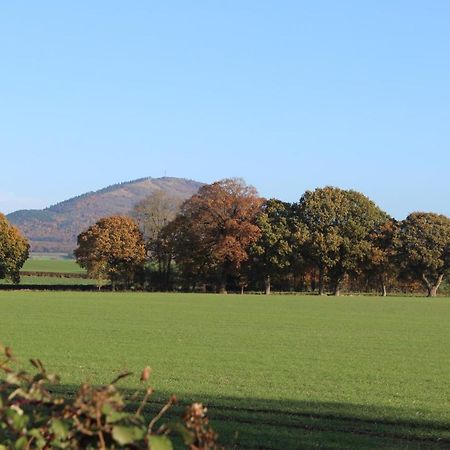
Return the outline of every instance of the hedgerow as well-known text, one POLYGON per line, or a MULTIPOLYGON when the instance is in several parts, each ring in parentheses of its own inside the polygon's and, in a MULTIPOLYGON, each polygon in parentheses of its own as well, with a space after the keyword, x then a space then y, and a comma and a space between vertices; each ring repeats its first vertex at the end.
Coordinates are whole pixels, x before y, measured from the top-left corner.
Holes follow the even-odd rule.
POLYGON ((11 349, 0 344, 0 450, 13 449, 19 450, 36 449, 102 449, 169 450, 173 449, 174 438, 181 442, 184 447, 191 450, 215 450, 221 448, 217 443, 217 435, 209 424, 206 408, 200 403, 194 403, 187 408, 183 417, 178 420, 164 421, 165 413, 177 402, 176 397, 172 396, 156 415, 150 419, 145 419, 144 411, 150 397, 154 392, 149 383, 151 369, 147 366, 142 372, 140 378, 142 389, 136 392, 132 399, 127 401, 116 385, 118 381, 133 374, 128 372, 119 374, 110 384, 99 386, 82 384, 73 398, 55 395, 52 391, 59 382, 59 377, 48 372, 39 358, 29 360, 36 370, 34 374, 15 368, 14 359, 11 349), (129 412, 132 405, 139 397, 138 406, 133 412, 129 412))

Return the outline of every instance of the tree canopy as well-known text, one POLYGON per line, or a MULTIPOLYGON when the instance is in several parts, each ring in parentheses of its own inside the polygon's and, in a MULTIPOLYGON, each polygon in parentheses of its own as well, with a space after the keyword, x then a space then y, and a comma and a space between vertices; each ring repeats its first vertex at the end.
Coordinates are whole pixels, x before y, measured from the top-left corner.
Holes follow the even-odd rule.
POLYGON ((265 201, 259 214, 256 219, 256 223, 260 230, 260 237, 251 247, 251 264, 253 271, 259 273, 264 279, 265 293, 270 295, 271 287, 271 278, 281 274, 287 270, 291 264, 291 258, 293 250, 293 223, 292 206, 288 203, 275 199, 270 199, 265 201))
POLYGON ((411 214, 402 222, 400 232, 400 252, 401 256, 400 260, 405 270, 414 277, 421 280, 424 284, 428 292, 428 296, 432 297, 436 295, 439 287, 445 275, 450 273, 450 219, 443 215, 432 213, 415 212, 411 214))
POLYGON ((176 219, 175 246, 175 257, 185 274, 197 274, 197 279, 208 274, 209 280, 203 279, 203 281, 211 281, 217 284, 220 292, 225 292, 228 278, 236 274, 242 263, 248 259, 248 248, 260 237, 260 230, 255 221, 260 209, 262 201, 255 188, 248 186, 240 179, 226 179, 201 187, 198 193, 183 203, 181 210, 176 219))
POLYGON ((168 225, 174 220, 178 212, 183 201, 181 196, 171 195, 161 190, 157 190, 149 196, 135 205, 132 214, 136 220, 143 234, 146 244, 150 264, 151 268, 156 266, 157 270, 150 271, 150 283, 160 290, 169 290, 171 285, 172 265, 173 256, 172 251, 172 238, 171 231, 173 227, 168 225))
POLYGON ((0 213, 0 279, 6 278, 11 280, 15 283, 20 282, 20 270, 27 259, 29 255, 29 245, 27 239, 23 237, 19 230, 10 224, 4 215, 0 213))
POLYGON ((269 295, 272 288, 287 291, 307 291, 331 292, 338 296, 341 290, 356 292, 378 291, 387 296, 387 291, 420 292, 425 285, 429 296, 434 296, 444 280, 443 289, 450 289, 450 218, 430 213, 414 213, 401 222, 393 219, 362 193, 328 186, 305 192, 298 203, 289 203, 276 199, 263 200, 254 187, 247 185, 240 179, 225 179, 201 187, 197 193, 180 205, 179 198, 157 192, 135 206, 133 213, 143 233, 131 219, 119 216, 102 219, 79 236, 75 254, 79 263, 88 270, 88 275, 101 279, 109 279, 113 285, 130 286, 139 271, 143 288, 155 290, 197 290, 226 292, 228 288, 234 290, 263 290, 269 295))
POLYGON ((330 278, 335 295, 339 295, 341 284, 345 275, 351 273, 358 273, 365 258, 370 249, 368 239, 370 231, 387 220, 388 216, 369 199, 361 193, 351 190, 345 190, 333 187, 327 187, 305 192, 298 205, 298 212, 299 220, 305 224, 309 233, 304 245, 305 254, 318 266, 320 278, 319 283, 319 292, 323 293, 323 280, 326 275, 330 278))
POLYGON ((393 219, 388 219, 386 222, 374 228, 371 232, 369 236, 370 249, 368 255, 368 264, 366 268, 368 275, 374 275, 379 285, 382 296, 387 296, 387 282, 395 279, 398 274, 398 257, 399 223, 393 219))
POLYGON ((118 285, 127 287, 132 283, 136 273, 143 265, 146 259, 146 250, 142 234, 134 220, 125 216, 111 216, 99 220, 85 231, 78 236, 78 246, 74 253, 78 263, 87 270, 89 276, 99 279, 110 279, 113 289, 118 285))
POLYGON ((157 239, 158 235, 164 226, 174 219, 179 211, 182 201, 180 197, 173 195, 171 195, 161 190, 158 190, 136 204, 133 209, 132 215, 135 219, 141 230, 145 239, 149 241, 153 241, 157 239))

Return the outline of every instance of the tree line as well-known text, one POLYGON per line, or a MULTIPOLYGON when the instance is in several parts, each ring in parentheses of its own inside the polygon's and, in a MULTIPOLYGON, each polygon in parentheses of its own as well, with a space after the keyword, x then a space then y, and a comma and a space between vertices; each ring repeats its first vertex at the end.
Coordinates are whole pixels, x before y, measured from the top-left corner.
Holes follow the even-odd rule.
MULTIPOLYGON (((428 296, 435 296, 443 282, 447 282, 450 274, 450 218, 435 213, 413 212, 404 220, 395 220, 364 195, 356 191, 327 187, 304 192, 298 202, 290 203, 275 199, 262 199, 254 188, 240 179, 225 179, 201 187, 197 194, 184 201, 158 190, 136 205, 130 216, 112 216, 101 219, 78 236, 78 246, 74 253, 78 263, 100 282, 109 281, 112 288, 169 291, 173 290, 214 292, 241 291, 306 291, 339 295, 342 291, 377 292, 386 296, 389 290, 411 292, 425 289, 428 296)), ((29 254, 29 244, 17 228, 9 224, 5 216, 0 213, 0 278, 8 278, 15 282, 20 280, 19 272, 29 254)))
POLYGON ((290 203, 275 199, 262 199, 254 188, 240 179, 226 179, 201 187, 197 194, 184 201, 158 191, 135 206, 131 217, 117 216, 102 219, 79 236, 75 255, 79 264, 92 276, 109 279, 114 287, 129 288, 133 286, 151 290, 214 291, 224 293, 228 291, 262 290, 268 295, 273 288, 280 291, 307 291, 339 295, 343 289, 359 291, 379 291, 383 296, 390 290, 415 290, 424 287, 428 296, 433 297, 450 272, 450 218, 434 213, 413 212, 403 221, 395 220, 364 195, 356 191, 327 187, 305 192, 298 202, 290 203))

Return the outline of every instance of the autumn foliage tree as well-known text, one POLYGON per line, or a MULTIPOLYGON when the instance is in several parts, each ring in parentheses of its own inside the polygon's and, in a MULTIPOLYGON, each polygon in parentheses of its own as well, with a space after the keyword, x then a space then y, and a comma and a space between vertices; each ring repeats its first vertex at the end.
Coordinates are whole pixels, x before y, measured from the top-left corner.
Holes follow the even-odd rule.
POLYGON ((207 277, 218 286, 219 292, 226 292, 226 287, 229 277, 237 275, 241 266, 248 258, 248 249, 259 237, 261 232, 255 221, 262 205, 262 201, 255 188, 248 186, 240 179, 225 179, 220 181, 201 187, 198 193, 183 203, 179 214, 176 219, 176 229, 173 235, 175 240, 174 251, 176 260, 184 274, 188 276, 195 274, 195 280, 207 277))
POLYGON ((429 298, 436 296, 438 290, 445 276, 450 274, 450 218, 440 214, 416 212, 411 214, 402 222, 400 230, 400 245, 399 252, 401 257, 400 259, 403 269, 414 278, 421 281, 427 289, 429 298))
POLYGON ((0 279, 6 278, 11 280, 15 283, 20 282, 20 270, 27 259, 29 255, 29 245, 27 240, 16 227, 10 225, 8 221, 4 215, 0 213, 0 279))
POLYGON ((134 220, 125 216, 112 216, 101 219, 78 236, 78 246, 74 253, 77 261, 80 266, 86 269, 89 276, 99 279, 108 279, 111 283, 113 291, 117 285, 128 287, 133 282, 136 272, 144 265, 146 258, 146 250, 142 234, 134 220))

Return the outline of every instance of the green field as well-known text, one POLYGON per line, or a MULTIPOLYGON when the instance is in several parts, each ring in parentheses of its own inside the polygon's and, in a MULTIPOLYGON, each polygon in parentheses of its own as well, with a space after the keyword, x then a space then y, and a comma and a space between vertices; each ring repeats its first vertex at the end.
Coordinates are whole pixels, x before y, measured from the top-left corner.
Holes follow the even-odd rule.
POLYGON ((22 267, 22 271, 47 272, 75 273, 85 273, 85 270, 80 267, 73 259, 66 259, 50 258, 46 259, 42 258, 29 258, 22 267))
MULTIPOLYGON (((38 272, 78 274, 84 274, 87 272, 79 266, 73 259, 51 258, 42 256, 29 258, 22 268, 21 272, 38 272)), ((50 276, 21 275, 20 284, 29 286, 38 285, 96 285, 98 280, 82 278, 70 278, 50 276)), ((4 279, 0 279, 0 285, 5 284, 12 284, 12 282, 4 279)))
MULTIPOLYGON (((220 431, 223 442, 239 448, 281 449, 316 448, 450 448, 450 299, 331 297, 203 295, 176 294, 0 292, 0 341, 13 347, 20 360, 25 363, 28 357, 41 357, 50 369, 62 374, 63 390, 73 392, 75 384, 85 381, 103 383, 111 380, 116 372, 127 368, 137 372, 147 364, 154 369, 153 381, 158 402, 175 392, 183 402, 202 400, 208 404, 213 425, 220 431)), ((121 385, 126 389, 136 387, 135 379, 125 379, 121 385)))
MULTIPOLYGON (((81 278, 71 278, 48 276, 27 276, 22 275, 20 278, 20 285, 32 286, 41 285, 49 286, 58 285, 69 286, 80 285, 97 285, 97 281, 93 279, 81 278)), ((0 285, 5 284, 13 284, 11 280, 0 279, 0 285)))

